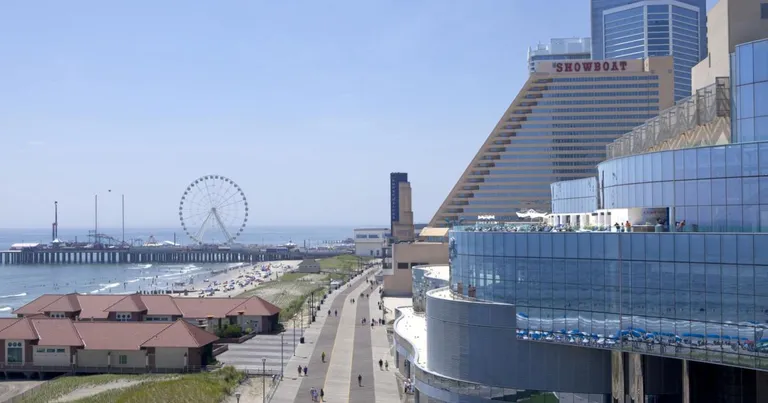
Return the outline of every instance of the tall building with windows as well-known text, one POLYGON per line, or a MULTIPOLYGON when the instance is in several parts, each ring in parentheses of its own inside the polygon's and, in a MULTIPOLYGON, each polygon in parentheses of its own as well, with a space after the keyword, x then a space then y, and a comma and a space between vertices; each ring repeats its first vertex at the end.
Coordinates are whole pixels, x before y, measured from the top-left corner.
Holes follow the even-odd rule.
POLYGON ((592 53, 593 59, 621 59, 642 58, 672 55, 674 59, 675 79, 675 101, 692 95, 691 80, 691 68, 707 56, 706 29, 706 0, 591 0, 593 46, 592 53))
POLYGON ((431 227, 490 220, 518 221, 517 212, 529 210, 548 211, 550 207, 550 183, 558 181, 593 176, 597 164, 605 159, 607 144, 673 104, 672 57, 637 60, 538 62, 535 69, 447 197, 431 221, 431 227))
POLYGON ((551 62, 555 61, 584 60, 591 58, 591 43, 590 38, 552 38, 550 42, 545 44, 539 43, 534 47, 530 47, 528 51, 528 60, 529 72, 534 73, 536 62, 547 61, 551 62))

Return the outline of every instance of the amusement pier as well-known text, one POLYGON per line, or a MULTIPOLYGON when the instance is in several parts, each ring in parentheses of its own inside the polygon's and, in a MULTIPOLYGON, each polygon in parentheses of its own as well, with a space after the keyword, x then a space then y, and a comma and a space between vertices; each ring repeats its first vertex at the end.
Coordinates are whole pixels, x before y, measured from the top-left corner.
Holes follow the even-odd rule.
POLYGON ((341 251, 336 252, 332 251, 293 251, 282 248, 266 248, 232 247, 224 249, 214 248, 200 249, 169 247, 133 247, 122 249, 99 249, 87 248, 65 249, 32 247, 15 250, 0 251, 0 264, 51 264, 55 263, 72 264, 145 263, 203 263, 250 262, 284 260, 301 260, 307 258, 315 258, 339 255, 341 251))
POLYGON ((125 242, 125 198, 121 195, 122 225, 123 236, 120 240, 98 231, 98 195, 94 195, 94 229, 88 233, 88 242, 75 242, 62 241, 58 236, 58 202, 54 201, 54 218, 51 228, 51 240, 50 244, 32 243, 13 244, 9 250, 0 251, 0 264, 13 265, 53 264, 188 263, 218 263, 257 262, 283 260, 298 260, 329 257, 352 253, 353 246, 341 244, 325 248, 301 248, 289 241, 286 245, 275 246, 238 244, 236 240, 246 228, 249 212, 248 202, 242 188, 232 180, 222 175, 205 175, 193 181, 186 187, 179 204, 179 220, 184 233, 195 243, 191 246, 181 246, 174 241, 157 242, 152 235, 147 242, 125 242), (224 242, 218 243, 211 242, 211 232, 224 242))

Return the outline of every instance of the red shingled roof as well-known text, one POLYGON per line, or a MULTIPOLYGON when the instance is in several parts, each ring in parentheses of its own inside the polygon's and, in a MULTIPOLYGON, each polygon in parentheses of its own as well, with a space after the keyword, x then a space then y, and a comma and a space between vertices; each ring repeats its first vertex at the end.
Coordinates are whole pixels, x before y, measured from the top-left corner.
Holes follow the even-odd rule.
POLYGON ((124 298, 124 295, 119 295, 106 294, 102 295, 79 295, 78 297, 81 303, 82 310, 79 315, 81 320, 87 320, 92 318, 97 319, 106 319, 109 313, 106 309, 124 298))
POLYGON ((69 319, 39 318, 0 318, 0 340, 34 340, 38 346, 81 346, 88 350, 139 350, 143 347, 162 347, 195 348, 207 345, 219 339, 216 336, 181 319, 171 323, 141 322, 74 322, 69 319))
POLYGON ((167 295, 140 295, 147 309, 147 315, 174 315, 181 316, 182 314, 171 296, 167 295))
POLYGON ((163 330, 170 325, 166 323, 144 322, 74 322, 74 326, 80 335, 86 350, 139 350, 144 342, 163 330))
POLYGON ((142 344, 143 347, 155 347, 196 348, 206 345, 218 340, 218 337, 183 320, 178 320, 165 329, 142 344))
POLYGON ((39 297, 23 306, 13 311, 14 314, 29 315, 29 314, 42 313, 42 309, 46 306, 52 303, 58 299, 62 297, 62 295, 44 294, 39 297))
POLYGON ((43 312, 64 312, 68 313, 81 311, 81 309, 77 294, 67 294, 62 296, 50 304, 45 306, 40 310, 43 312))
POLYGON ((37 333, 30 323, 28 319, 24 318, 17 318, 15 322, 0 330, 0 340, 37 340, 39 337, 37 333))
POLYGON ((106 319, 110 312, 144 312, 148 315, 181 316, 190 319, 205 318, 211 315, 216 318, 223 318, 227 316, 236 316, 242 310, 247 316, 270 316, 281 312, 278 307, 259 297, 241 298, 194 298, 174 297, 167 295, 153 295, 135 294, 125 295, 103 294, 68 294, 66 295, 44 295, 17 309, 14 313, 27 316, 45 312, 79 312, 80 320, 97 319, 106 319))
POLYGON ((142 296, 138 294, 131 294, 126 296, 110 306, 104 309, 104 311, 111 312, 143 312, 147 311, 147 307, 142 300, 142 296))
POLYGON ((270 316, 280 312, 280 308, 261 298, 257 297, 251 297, 246 300, 225 314, 228 316, 238 315, 240 311, 244 311, 244 315, 255 316, 270 316))
POLYGON ((41 319, 30 319, 28 320, 39 336, 38 346, 83 346, 83 343, 71 320, 67 319, 39 318, 41 319))

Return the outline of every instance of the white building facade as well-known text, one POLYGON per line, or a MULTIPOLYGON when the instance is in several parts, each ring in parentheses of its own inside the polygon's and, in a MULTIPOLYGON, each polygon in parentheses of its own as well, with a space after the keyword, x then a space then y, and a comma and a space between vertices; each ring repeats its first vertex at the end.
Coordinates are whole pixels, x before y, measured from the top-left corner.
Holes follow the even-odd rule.
POLYGON ((390 232, 390 228, 360 228, 358 229, 354 229, 355 253, 358 256, 381 257, 382 250, 388 237, 390 232))

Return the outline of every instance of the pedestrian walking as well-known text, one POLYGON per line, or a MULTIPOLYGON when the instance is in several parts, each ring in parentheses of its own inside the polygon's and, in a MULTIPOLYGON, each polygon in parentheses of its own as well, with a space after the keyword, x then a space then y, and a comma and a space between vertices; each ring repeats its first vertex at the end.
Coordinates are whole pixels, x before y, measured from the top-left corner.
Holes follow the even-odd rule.
POLYGON ((338 311, 336 310, 334 310, 334 314, 337 318, 338 314, 338 311))
POLYGON ((388 371, 388 361, 389 360, 385 361, 385 370, 388 371))
POLYGON ((311 401, 313 401, 313 402, 317 400, 316 397, 316 392, 313 386, 310 390, 310 393, 311 401))
POLYGON ((301 376, 302 372, 302 367, 300 364, 298 367, 298 375, 301 376))
POLYGON ((320 401, 324 401, 324 391, 322 387, 320 390, 320 401))
POLYGON ((303 369, 304 375, 305 376, 307 376, 308 368, 306 365, 303 369))
POLYGON ((358 383, 361 388, 362 386, 362 375, 360 374, 358 374, 358 383))
POLYGON ((379 363, 380 370, 382 370, 383 365, 383 361, 381 358, 378 363, 379 363))
POLYGON ((321 358, 323 363, 325 362, 326 355, 325 352, 322 352, 321 358))

